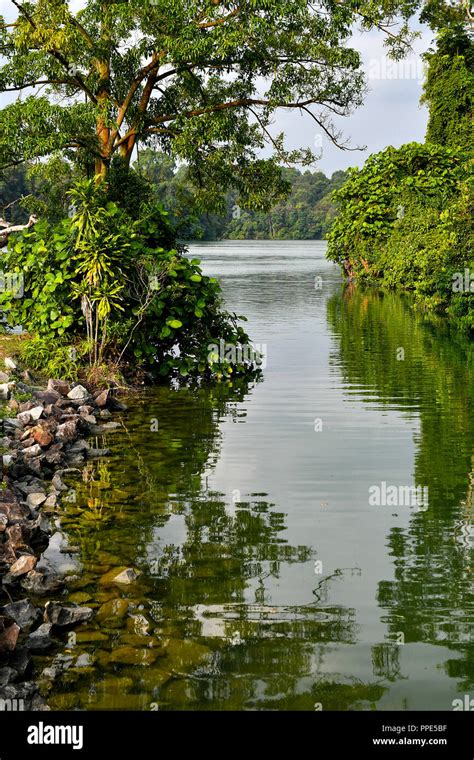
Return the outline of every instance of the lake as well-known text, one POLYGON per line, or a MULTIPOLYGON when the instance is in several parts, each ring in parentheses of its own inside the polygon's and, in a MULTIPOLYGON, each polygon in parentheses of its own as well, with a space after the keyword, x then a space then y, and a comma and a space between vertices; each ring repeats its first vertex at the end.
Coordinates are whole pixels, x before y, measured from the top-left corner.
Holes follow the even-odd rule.
POLYGON ((96 622, 65 636, 66 653, 35 658, 38 674, 47 667, 42 686, 52 708, 164 710, 448 710, 474 688, 472 551, 474 487, 474 353, 472 343, 433 318, 414 313, 409 299, 374 289, 345 288, 339 270, 326 260, 324 242, 239 241, 193 244, 189 254, 202 260, 204 272, 220 278, 228 310, 247 315, 249 336, 264 351, 264 379, 249 386, 239 383, 195 390, 156 388, 129 399, 121 431, 96 440, 112 449, 112 456, 88 464, 56 518, 56 531, 42 563, 79 576, 70 585, 69 599, 98 609, 96 622), (137 583, 118 588, 109 578, 126 566, 141 571, 137 583))

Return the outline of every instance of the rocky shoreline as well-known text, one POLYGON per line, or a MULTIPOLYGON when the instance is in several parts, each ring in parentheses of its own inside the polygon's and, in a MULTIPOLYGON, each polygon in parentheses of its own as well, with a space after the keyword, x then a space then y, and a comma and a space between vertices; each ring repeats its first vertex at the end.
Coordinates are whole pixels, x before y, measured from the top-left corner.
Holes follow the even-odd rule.
POLYGON ((65 579, 41 564, 41 557, 49 544, 55 512, 69 490, 63 479, 81 475, 80 468, 87 460, 107 455, 109 450, 92 448, 86 439, 93 435, 104 434, 120 427, 120 423, 111 420, 113 413, 127 408, 116 399, 114 389, 95 391, 86 385, 50 379, 45 387, 35 386, 28 370, 22 374, 14 361, 8 358, 4 362, 9 372, 0 372, 0 395, 10 416, 2 419, 3 433, 1 443, 3 454, 0 494, 0 710, 44 710, 48 708, 32 675, 32 655, 48 652, 55 644, 60 644, 61 633, 91 619, 95 612, 90 608, 62 604, 58 599, 67 587, 65 579))

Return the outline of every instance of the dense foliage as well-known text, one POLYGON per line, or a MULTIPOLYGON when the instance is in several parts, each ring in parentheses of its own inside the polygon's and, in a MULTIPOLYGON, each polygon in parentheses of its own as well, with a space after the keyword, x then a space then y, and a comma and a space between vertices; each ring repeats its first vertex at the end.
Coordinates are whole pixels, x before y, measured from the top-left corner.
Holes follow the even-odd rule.
POLYGON ((225 214, 203 212, 198 205, 198 192, 189 177, 186 167, 177 168, 172 159, 149 149, 140 154, 139 163, 140 172, 150 181, 158 198, 170 213, 170 217, 184 238, 209 240, 226 239, 321 239, 326 236, 336 212, 336 206, 330 197, 333 190, 341 186, 347 175, 342 171, 335 172, 330 179, 321 172, 301 171, 297 169, 282 168, 282 181, 288 185, 288 193, 268 212, 239 207, 237 193, 232 190, 223 191, 225 202, 225 214))
POLYGON ((474 54, 474 45, 468 32, 461 25, 443 29, 438 36, 436 48, 425 55, 428 65, 422 101, 429 106, 429 120, 426 139, 430 142, 442 145, 463 147, 467 151, 471 148, 473 132, 474 54))
MULTIPOLYGON (((348 181, 334 194, 340 208, 329 237, 329 257, 340 264, 350 279, 375 280, 390 287, 412 291, 418 304, 453 316, 459 325, 468 330, 474 330, 474 253, 472 245, 473 176, 470 146, 472 138, 472 108, 474 45, 472 38, 456 16, 450 25, 439 30, 436 49, 427 54, 428 68, 423 97, 430 110, 426 144, 411 143, 398 149, 391 147, 369 158, 363 168, 350 170, 348 181)), ((450 18, 434 14, 433 24, 446 23, 450 18)))
POLYGON ((5 23, 0 17, 0 90, 26 93, 21 97, 0 112, 0 166, 5 168, 30 159, 61 153, 85 171, 106 177, 115 156, 130 165, 137 146, 157 142, 163 151, 187 161, 193 178, 208 198, 221 193, 220 187, 235 187, 243 205, 269 208, 281 192, 279 165, 283 159, 310 161, 310 151, 285 151, 283 137, 271 133, 272 118, 279 108, 292 109, 314 122, 315 128, 338 144, 345 144, 332 120, 334 116, 346 116, 363 101, 364 81, 360 54, 349 43, 355 25, 382 31, 393 56, 402 56, 412 35, 407 24, 418 8, 426 4, 420 0, 356 0, 346 3, 325 0, 314 5, 306 0, 170 0, 86 0, 79 6, 67 0, 7 0, 5 23), (265 160, 259 156, 266 143, 273 155, 265 160))
POLYGON ((474 327, 474 291, 455 289, 456 275, 464 274, 466 268, 473 267, 471 214, 469 189, 472 184, 472 169, 463 151, 430 144, 422 145, 413 142, 398 149, 391 148, 370 157, 363 168, 350 170, 348 181, 335 193, 341 208, 329 237, 329 258, 341 264, 349 277, 371 280, 375 279, 389 286, 413 291, 419 303, 455 314, 467 326, 474 327))
POLYGON ((10 325, 21 325, 36 336, 36 342, 29 349, 33 365, 48 367, 51 361, 61 364, 64 374, 77 373, 76 361, 88 357, 90 365, 97 368, 106 362, 119 370, 125 363, 157 376, 192 378, 239 374, 253 369, 252 363, 209 358, 209 346, 223 341, 228 344, 245 343, 249 341, 242 328, 237 325, 237 316, 222 311, 219 285, 215 279, 202 275, 198 260, 189 260, 175 247, 163 247, 163 241, 173 242, 174 235, 165 211, 155 204, 143 203, 136 218, 110 199, 110 190, 92 180, 82 180, 68 193, 75 210, 71 217, 54 224, 44 220, 12 239, 3 259, 6 272, 21 274, 24 279, 23 298, 16 298, 12 291, 0 293, 0 301, 7 312, 10 325))
MULTIPOLYGON (((231 201, 232 217, 228 227, 232 237, 265 235, 310 237, 325 234, 334 209, 324 196, 326 177, 281 171, 281 164, 310 163, 314 158, 309 150, 287 152, 283 135, 272 134, 272 119, 279 108, 294 110, 314 122, 316 131, 345 146, 332 118, 349 115, 362 101, 365 87, 360 54, 349 46, 355 23, 367 31, 379 28, 395 58, 402 56, 411 37, 408 21, 420 7, 425 14, 458 19, 464 12, 464 4, 430 0, 356 0, 352 2, 293 0, 127 0, 85 0, 80 6, 67 0, 10 0, 6 18, 0 18, 0 90, 20 95, 0 112, 0 175, 30 161, 34 177, 18 174, 21 195, 28 181, 34 189, 26 204, 42 218, 36 226, 10 238, 4 268, 24 277, 24 298, 3 291, 1 297, 10 325, 20 324, 35 335, 37 361, 56 361, 73 372, 68 362, 87 359, 92 367, 128 364, 165 377, 223 376, 250 370, 248 363, 209 354, 209 344, 240 344, 249 340, 233 315, 222 311, 218 283, 202 274, 197 261, 189 261, 175 242, 185 227, 170 224, 169 217, 131 163, 141 148, 155 146, 171 160, 185 161, 188 175, 178 194, 226 216, 231 201), (277 225, 268 211, 278 201, 284 221, 277 225), (293 190, 289 208, 283 197, 288 190, 293 190), (270 149, 270 158, 261 158, 265 145, 270 149), (253 216, 242 210, 251 208, 261 213, 253 216)), ((16 203, 9 208, 10 219, 19 214, 16 203)), ((188 224, 189 213, 174 215, 188 224)), ((0 197, 3 209, 12 201, 0 197)))

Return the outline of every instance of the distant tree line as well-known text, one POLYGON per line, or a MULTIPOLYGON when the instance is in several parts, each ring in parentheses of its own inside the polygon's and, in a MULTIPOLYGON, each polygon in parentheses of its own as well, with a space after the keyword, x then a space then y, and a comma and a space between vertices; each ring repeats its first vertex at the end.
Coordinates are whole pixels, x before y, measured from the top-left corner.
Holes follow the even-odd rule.
POLYGON ((181 229, 181 234, 184 238, 209 240, 230 239, 322 239, 326 237, 336 213, 336 205, 331 199, 331 193, 342 186, 348 175, 343 171, 337 171, 329 178, 322 172, 282 167, 281 172, 283 183, 287 191, 270 211, 256 210, 239 206, 236 190, 222 190, 222 198, 216 200, 217 211, 203 211, 200 202, 200 189, 190 181, 186 166, 177 168, 172 159, 151 149, 140 152, 139 169, 154 186, 159 199, 181 229))

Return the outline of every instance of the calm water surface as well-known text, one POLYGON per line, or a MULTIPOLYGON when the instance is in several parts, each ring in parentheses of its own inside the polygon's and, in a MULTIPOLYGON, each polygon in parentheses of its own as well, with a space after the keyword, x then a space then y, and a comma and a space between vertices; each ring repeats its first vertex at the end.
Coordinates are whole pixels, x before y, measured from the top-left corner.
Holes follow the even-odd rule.
POLYGON ((248 332, 256 343, 266 345, 264 380, 252 386, 172 391, 160 387, 130 401, 121 431, 96 442, 111 447, 114 455, 86 467, 76 488, 76 502, 66 503, 56 518, 57 530, 44 562, 81 576, 71 584, 70 599, 98 609, 97 621, 64 640, 67 649, 58 657, 37 658, 37 669, 56 667, 55 678, 46 670, 43 687, 52 708, 83 709, 448 710, 474 688, 473 646, 472 526, 474 477, 474 354, 472 344, 411 311, 409 303, 398 296, 344 289, 339 271, 324 259, 324 242, 243 242, 192 245, 190 253, 202 260, 205 272, 220 278, 228 308, 248 317, 248 332), (425 487, 426 498, 422 506, 370 504, 368 489, 382 485, 425 487), (142 572, 137 582, 124 588, 109 582, 119 569, 131 566, 142 572))

